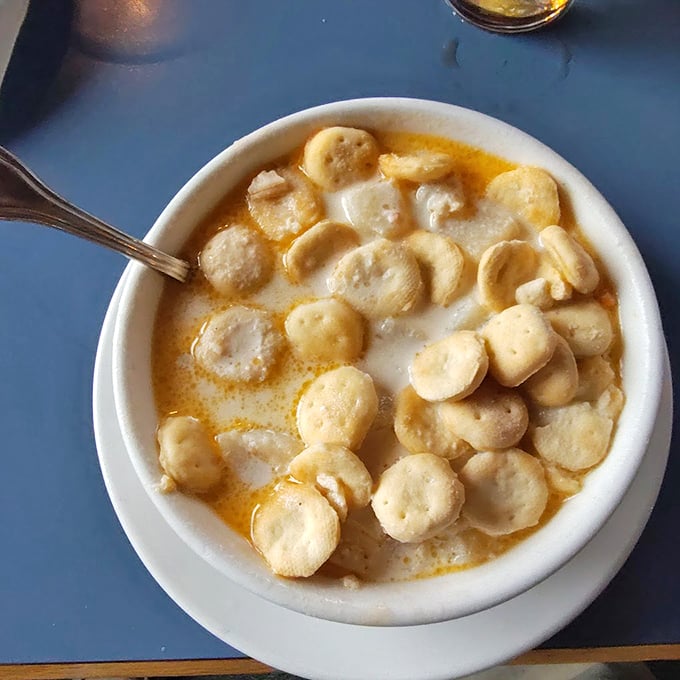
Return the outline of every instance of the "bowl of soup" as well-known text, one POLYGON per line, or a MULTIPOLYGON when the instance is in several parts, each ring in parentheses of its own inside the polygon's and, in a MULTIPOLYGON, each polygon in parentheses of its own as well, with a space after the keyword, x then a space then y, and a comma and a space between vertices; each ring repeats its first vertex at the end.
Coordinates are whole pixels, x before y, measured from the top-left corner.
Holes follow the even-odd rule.
POLYGON ((113 373, 116 408, 127 451, 146 490, 169 525, 199 555, 234 582, 278 604, 315 617, 362 625, 413 625, 457 618, 494 606, 533 587, 573 557, 606 522, 634 478, 652 432, 660 398, 663 338, 657 302, 644 263, 625 227, 595 187, 561 157, 525 133, 479 113, 443 103, 407 99, 383 98, 338 102, 299 112, 254 131, 212 159, 178 192, 147 235, 148 241, 193 263, 193 276, 183 285, 130 263, 115 328, 113 373))

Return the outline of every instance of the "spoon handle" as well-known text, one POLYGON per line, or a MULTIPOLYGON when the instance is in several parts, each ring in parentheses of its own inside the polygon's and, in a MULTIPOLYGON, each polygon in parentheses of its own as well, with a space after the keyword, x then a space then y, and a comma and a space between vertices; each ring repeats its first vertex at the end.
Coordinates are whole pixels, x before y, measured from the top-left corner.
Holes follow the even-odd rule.
POLYGON ((11 153, 0 145, 0 219, 35 223, 55 228, 91 241, 139 261, 156 270, 181 282, 186 281, 191 268, 188 262, 174 257, 109 225, 67 201, 46 186, 11 153))

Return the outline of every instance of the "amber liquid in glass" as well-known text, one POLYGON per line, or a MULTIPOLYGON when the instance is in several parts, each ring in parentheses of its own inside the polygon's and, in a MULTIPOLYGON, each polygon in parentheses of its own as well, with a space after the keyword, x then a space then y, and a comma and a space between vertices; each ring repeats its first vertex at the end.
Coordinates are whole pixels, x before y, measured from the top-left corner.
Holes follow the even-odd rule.
POLYGON ((448 4, 463 18, 485 29, 500 32, 517 32, 534 30, 550 23, 565 13, 574 0, 447 0, 448 4))

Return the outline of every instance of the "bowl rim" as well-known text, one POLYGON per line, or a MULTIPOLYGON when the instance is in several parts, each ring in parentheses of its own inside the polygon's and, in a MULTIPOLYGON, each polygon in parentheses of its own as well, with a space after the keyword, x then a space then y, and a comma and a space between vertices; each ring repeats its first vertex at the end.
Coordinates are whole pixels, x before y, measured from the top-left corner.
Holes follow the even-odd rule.
MULTIPOLYGON (((615 237, 615 247, 623 253, 633 287, 631 304, 643 328, 647 351, 639 361, 644 382, 640 401, 647 407, 637 414, 631 441, 616 444, 632 449, 632 455, 618 472, 618 484, 612 493, 599 500, 591 515, 573 531, 561 536, 561 541, 546 554, 542 552, 541 541, 525 554, 542 557, 521 573, 511 570, 504 578, 492 577, 493 585, 470 594, 458 592, 459 598, 416 605, 418 595, 432 596, 452 583, 451 578, 469 582, 464 574, 489 572, 488 565, 522 563, 522 557, 514 560, 506 558, 541 534, 542 528, 503 555, 479 567, 437 577, 389 584, 373 584, 357 591, 360 598, 371 602, 370 608, 352 600, 351 592, 336 586, 302 584, 266 575, 220 556, 200 539, 195 525, 185 520, 185 507, 156 492, 160 469, 151 470, 143 453, 144 446, 135 423, 137 415, 133 397, 140 365, 131 366, 128 357, 132 356, 136 309, 143 305, 142 295, 157 275, 136 262, 128 265, 114 332, 113 380, 116 410, 128 455, 150 498, 178 535, 195 551, 234 582, 278 604, 320 618, 366 625, 412 625, 458 618, 506 601, 547 578, 585 546, 611 515, 631 483, 649 442, 660 403, 663 371, 663 334, 659 309, 649 275, 634 241, 608 202, 583 175, 557 153, 523 131, 484 114, 450 104, 419 99, 380 97, 335 102, 299 111, 265 125, 238 140, 218 154, 187 181, 162 212, 144 240, 164 248, 168 243, 172 224, 190 216, 201 193, 229 164, 237 162, 296 126, 320 127, 334 121, 345 125, 351 119, 396 115, 428 122, 435 119, 463 124, 491 134, 542 158, 540 165, 569 184, 569 192, 577 191, 585 204, 592 201, 615 237), (439 587, 422 586, 436 582, 439 587)), ((497 155, 488 145, 476 144, 497 155)), ((189 236, 190 230, 182 235, 181 242, 189 236)))

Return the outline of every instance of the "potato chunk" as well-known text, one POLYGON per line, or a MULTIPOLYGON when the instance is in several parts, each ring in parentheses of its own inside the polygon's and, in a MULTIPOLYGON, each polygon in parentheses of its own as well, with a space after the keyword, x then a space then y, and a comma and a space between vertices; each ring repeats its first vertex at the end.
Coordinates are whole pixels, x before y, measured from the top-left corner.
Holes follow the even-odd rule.
POLYGON ((242 430, 231 429, 217 435, 216 440, 226 467, 230 473, 253 489, 261 488, 269 484, 276 478, 286 474, 290 461, 304 448, 301 441, 283 432, 262 429, 242 430))
POLYGON ((415 205, 423 207, 428 217, 429 228, 435 231, 440 229, 449 217, 457 213, 465 204, 465 197, 462 184, 456 175, 450 175, 444 180, 421 184, 415 194, 415 205))
POLYGON ((343 197, 342 202, 347 218, 355 229, 365 237, 379 236, 389 238, 400 236, 412 228, 412 219, 403 196, 398 186, 389 181, 377 181, 358 185, 349 189, 343 197))

